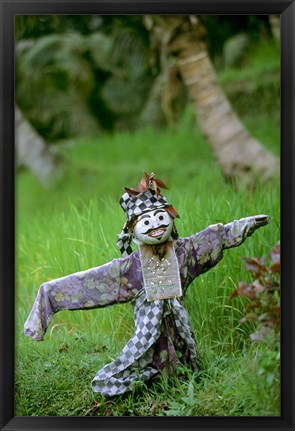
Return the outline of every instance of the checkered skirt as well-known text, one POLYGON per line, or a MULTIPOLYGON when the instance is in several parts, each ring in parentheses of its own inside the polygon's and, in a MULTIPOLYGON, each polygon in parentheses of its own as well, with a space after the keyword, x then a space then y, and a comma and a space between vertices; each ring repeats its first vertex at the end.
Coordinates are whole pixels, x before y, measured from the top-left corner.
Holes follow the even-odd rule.
POLYGON ((195 343, 193 339, 186 310, 182 306, 177 299, 171 299, 147 302, 144 291, 139 297, 134 300, 135 332, 133 336, 128 342, 123 349, 116 360, 106 365, 97 373, 92 382, 93 391, 97 392, 110 396, 121 394, 132 389, 133 384, 137 381, 147 381, 160 371, 151 366, 154 353, 154 345, 159 337, 161 323, 164 316, 164 301, 168 301, 170 309, 174 316, 175 324, 179 334, 186 343, 192 356, 195 360, 197 355, 195 343))

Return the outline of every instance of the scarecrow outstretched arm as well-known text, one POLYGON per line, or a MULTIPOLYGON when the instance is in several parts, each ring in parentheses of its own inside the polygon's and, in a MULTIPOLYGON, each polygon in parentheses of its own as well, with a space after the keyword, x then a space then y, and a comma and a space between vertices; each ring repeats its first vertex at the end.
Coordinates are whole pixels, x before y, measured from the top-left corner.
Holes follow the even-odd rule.
POLYGON ((223 225, 223 229, 221 229, 221 236, 223 244, 223 248, 225 249, 238 246, 244 242, 246 238, 252 235, 255 230, 269 223, 271 221, 267 215, 255 215, 257 216, 248 217, 233 221, 233 222, 223 225))
POLYGON ((132 265, 132 258, 128 259, 119 258, 114 260, 107 264, 46 282, 41 285, 39 289, 33 306, 29 316, 24 325, 24 334, 34 339, 39 341, 43 339, 46 331, 55 313, 62 310, 80 310, 103 307, 117 303, 127 302, 133 298, 136 293, 135 289, 132 289, 132 279, 129 284, 130 272, 130 268, 132 265))
POLYGON ((247 237, 251 236, 256 229, 269 223, 269 218, 264 214, 240 219, 227 224, 220 223, 212 225, 190 237, 184 238, 179 254, 184 253, 184 257, 180 258, 187 263, 181 267, 180 272, 184 289, 186 289, 194 278, 203 273, 209 270, 217 264, 223 257, 223 250, 241 245, 247 237))

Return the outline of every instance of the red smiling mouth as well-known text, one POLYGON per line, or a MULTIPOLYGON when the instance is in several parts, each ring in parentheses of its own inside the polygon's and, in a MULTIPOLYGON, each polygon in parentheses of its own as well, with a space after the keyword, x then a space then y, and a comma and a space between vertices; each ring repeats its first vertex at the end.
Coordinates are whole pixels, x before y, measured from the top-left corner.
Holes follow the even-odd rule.
POLYGON ((157 238, 161 237, 165 233, 166 229, 160 228, 153 230, 147 235, 153 238, 157 238))

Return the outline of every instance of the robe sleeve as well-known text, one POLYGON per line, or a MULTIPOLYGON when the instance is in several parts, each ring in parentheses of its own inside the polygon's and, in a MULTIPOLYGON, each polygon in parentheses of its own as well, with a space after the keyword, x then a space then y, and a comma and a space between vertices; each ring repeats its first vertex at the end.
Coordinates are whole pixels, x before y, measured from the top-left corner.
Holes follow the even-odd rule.
POLYGON ((256 229, 270 222, 267 216, 262 215, 239 219, 227 224, 220 223, 212 225, 190 237, 183 239, 178 252, 180 264, 180 271, 183 287, 186 288, 194 278, 215 266, 223 258, 223 250, 241 245, 245 241, 247 237, 251 236, 256 229))
POLYGON ((246 238, 251 236, 255 230, 262 226, 266 225, 270 221, 267 215, 260 215, 258 216, 248 217, 237 220, 222 226, 221 230, 221 234, 223 246, 224 249, 235 247, 240 245, 244 242, 246 238))
POLYGON ((42 284, 39 289, 31 311, 24 325, 24 334, 38 341, 43 340, 46 331, 55 313, 62 310, 82 310, 86 309, 99 308, 118 303, 127 302, 134 298, 141 286, 141 280, 136 279, 134 275, 138 274, 137 269, 139 258, 134 254, 124 258, 115 259, 104 265, 79 272, 49 281, 42 284))

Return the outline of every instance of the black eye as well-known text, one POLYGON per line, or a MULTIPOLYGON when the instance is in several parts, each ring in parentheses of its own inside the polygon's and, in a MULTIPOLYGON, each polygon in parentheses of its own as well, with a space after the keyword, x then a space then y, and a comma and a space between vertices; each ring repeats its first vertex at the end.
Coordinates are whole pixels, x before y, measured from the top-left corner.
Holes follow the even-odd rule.
POLYGON ((160 219, 161 221, 164 220, 164 216, 162 215, 160 215, 159 217, 159 221, 160 219))
POLYGON ((144 223, 145 225, 149 225, 149 221, 147 220, 145 220, 144 223))

